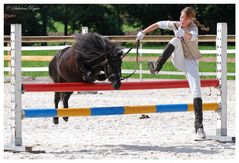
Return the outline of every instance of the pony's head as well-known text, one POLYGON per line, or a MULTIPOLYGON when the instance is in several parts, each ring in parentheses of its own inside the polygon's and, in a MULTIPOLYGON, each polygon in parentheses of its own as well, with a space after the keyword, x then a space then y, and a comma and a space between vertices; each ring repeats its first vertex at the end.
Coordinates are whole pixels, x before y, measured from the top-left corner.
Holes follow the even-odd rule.
POLYGON ((106 65, 105 69, 105 73, 107 77, 112 84, 112 87, 115 89, 119 89, 121 85, 121 67, 122 61, 121 57, 123 53, 124 52, 120 49, 116 48, 107 56, 108 63, 106 65))
POLYGON ((91 82, 92 81, 97 80, 97 75, 99 75, 103 70, 105 78, 109 78, 107 79, 112 83, 112 87, 115 89, 119 89, 121 85, 121 67, 122 61, 121 57, 123 53, 122 48, 118 45, 114 44, 107 39, 95 33, 88 33, 86 34, 79 34, 76 38, 77 42, 75 45, 75 51, 78 56, 77 57, 79 61, 85 65, 84 67, 86 76, 85 74, 85 79, 91 82))

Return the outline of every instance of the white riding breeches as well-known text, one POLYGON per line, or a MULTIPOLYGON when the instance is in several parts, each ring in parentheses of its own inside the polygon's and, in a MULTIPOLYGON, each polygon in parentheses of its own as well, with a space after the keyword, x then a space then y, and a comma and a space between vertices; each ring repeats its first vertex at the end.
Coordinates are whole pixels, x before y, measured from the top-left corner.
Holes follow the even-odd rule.
POLYGON ((170 44, 174 45, 175 49, 171 57, 173 65, 179 70, 185 72, 186 77, 188 81, 190 89, 194 98, 199 97, 201 97, 201 86, 199 74, 199 70, 198 65, 199 67, 198 61, 189 59, 184 57, 181 41, 179 38, 175 37, 168 43, 172 43, 170 44))

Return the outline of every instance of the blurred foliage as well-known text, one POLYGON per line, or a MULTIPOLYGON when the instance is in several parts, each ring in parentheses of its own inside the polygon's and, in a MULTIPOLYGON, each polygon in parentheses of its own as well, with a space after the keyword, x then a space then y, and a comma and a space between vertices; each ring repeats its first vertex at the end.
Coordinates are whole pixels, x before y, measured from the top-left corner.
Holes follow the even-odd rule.
MULTIPOLYGON (((99 33, 103 35, 117 35, 124 34, 123 28, 126 26, 133 29, 136 34, 138 30, 146 27, 160 20, 178 20, 182 9, 187 6, 191 6, 195 8, 197 12, 197 19, 206 26, 210 27, 210 31, 207 33, 199 30, 199 34, 216 34, 216 26, 217 22, 224 22, 228 23, 228 34, 235 34, 235 4, 194 4, 196 5, 188 4, 4 4, 4 35, 10 35, 10 24, 17 23, 22 24, 23 31, 23 35, 42 36, 48 35, 50 31, 59 32, 57 28, 54 26, 55 22, 61 22, 64 26, 64 35, 70 35, 76 32, 80 32, 82 26, 87 26, 90 31, 99 33)), ((155 33, 166 34, 170 34, 170 31, 164 30, 156 30, 155 33)))

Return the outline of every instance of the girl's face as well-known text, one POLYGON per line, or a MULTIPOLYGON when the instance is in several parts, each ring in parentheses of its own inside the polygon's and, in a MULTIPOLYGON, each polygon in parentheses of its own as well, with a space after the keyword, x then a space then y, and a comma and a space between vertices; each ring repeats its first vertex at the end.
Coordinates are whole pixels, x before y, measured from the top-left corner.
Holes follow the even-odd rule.
POLYGON ((192 21, 192 18, 187 17, 185 13, 186 12, 182 12, 180 17, 180 21, 181 25, 183 28, 189 26, 192 21))

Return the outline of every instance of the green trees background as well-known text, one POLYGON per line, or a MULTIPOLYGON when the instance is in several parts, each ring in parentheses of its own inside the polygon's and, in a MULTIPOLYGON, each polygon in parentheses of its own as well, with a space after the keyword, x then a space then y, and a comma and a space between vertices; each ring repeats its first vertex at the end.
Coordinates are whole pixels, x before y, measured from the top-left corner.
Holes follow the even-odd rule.
MULTIPOLYGON (((228 22, 228 34, 235 34, 235 4, 197 4, 193 5, 189 4, 4 4, 4 35, 10 35, 10 24, 15 23, 22 23, 23 35, 41 36, 52 35, 71 35, 76 32, 80 32, 82 26, 87 26, 90 31, 97 32, 103 35, 109 35, 134 34, 140 29, 144 28, 151 24, 160 20, 178 20, 182 9, 187 6, 191 6, 195 8, 197 12, 197 19, 206 26, 210 27, 210 31, 206 33, 199 31, 200 34, 216 34, 216 22, 228 22)), ((166 34, 170 31, 157 30, 156 33, 166 34)))

